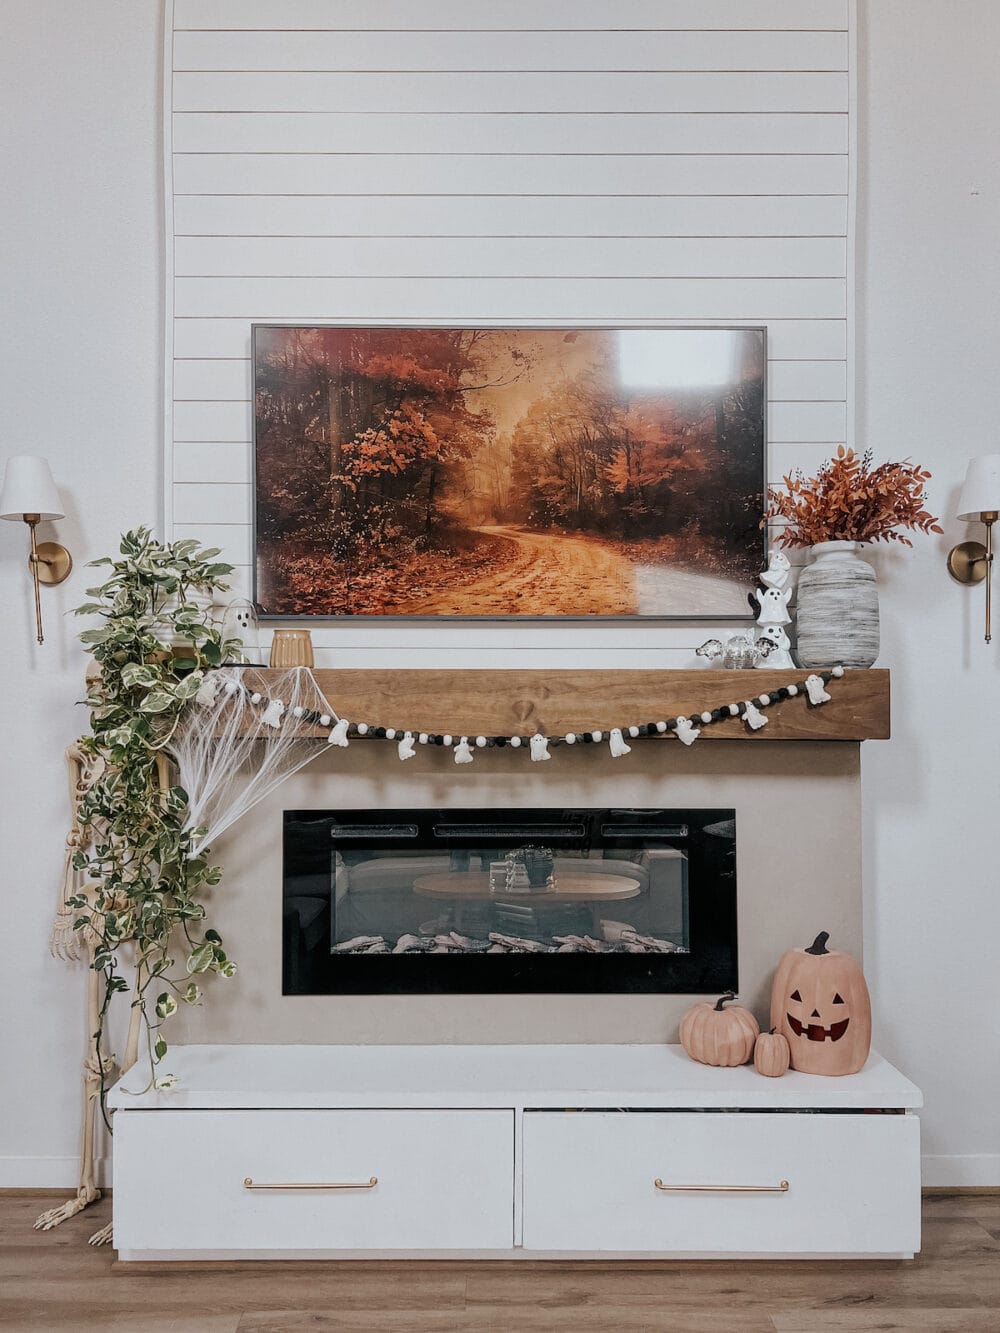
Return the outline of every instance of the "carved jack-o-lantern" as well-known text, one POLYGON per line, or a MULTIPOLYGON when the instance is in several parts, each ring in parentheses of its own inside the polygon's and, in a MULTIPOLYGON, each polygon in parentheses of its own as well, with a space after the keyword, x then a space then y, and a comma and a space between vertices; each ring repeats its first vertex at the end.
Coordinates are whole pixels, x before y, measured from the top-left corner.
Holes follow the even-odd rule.
POLYGON ((810 947, 786 951, 778 966, 772 986, 771 1025, 789 1041, 791 1067, 803 1072, 827 1075, 844 1075, 859 1071, 868 1057, 871 1039, 871 1007, 868 989, 860 966, 848 953, 827 950, 828 932, 821 932, 810 947))

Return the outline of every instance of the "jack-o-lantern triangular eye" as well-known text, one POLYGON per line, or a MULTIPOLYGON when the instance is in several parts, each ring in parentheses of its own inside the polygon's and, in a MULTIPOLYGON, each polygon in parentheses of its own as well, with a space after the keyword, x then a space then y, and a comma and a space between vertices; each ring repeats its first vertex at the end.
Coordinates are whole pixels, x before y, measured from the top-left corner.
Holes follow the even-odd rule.
POLYGON ((798 989, 794 990, 789 998, 795 1001, 801 1002, 801 995, 798 989))
POLYGON ((839 992, 835 994, 833 1001, 834 1004, 841 1004, 845 1003, 845 1002, 839 992))

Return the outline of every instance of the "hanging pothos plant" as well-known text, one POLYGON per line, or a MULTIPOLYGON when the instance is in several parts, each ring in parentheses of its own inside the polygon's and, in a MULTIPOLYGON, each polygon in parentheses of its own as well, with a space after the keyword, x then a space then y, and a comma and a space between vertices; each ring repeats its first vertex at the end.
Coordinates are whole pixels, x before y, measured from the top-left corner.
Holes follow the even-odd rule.
POLYGON ((189 539, 161 546, 144 527, 123 535, 119 559, 99 559, 92 566, 111 566, 105 583, 87 590, 89 601, 75 610, 77 615, 100 616, 103 623, 79 636, 101 668, 88 691, 92 732, 82 743, 97 759, 98 775, 82 801, 77 818, 90 832, 89 847, 77 853, 73 866, 84 875, 84 889, 68 900, 94 951, 92 967, 104 976, 99 1026, 91 1036, 95 1066, 101 1070, 101 1101, 112 1062, 104 1057, 103 1035, 113 995, 130 990, 118 953, 131 944, 136 977, 132 1006, 146 1030, 150 1065, 148 1087, 171 1087, 173 1076, 157 1077, 156 1066, 168 1049, 160 1027, 183 1003, 196 1004, 202 995, 194 976, 210 971, 229 978, 235 971, 215 930, 205 928, 204 891, 219 882, 222 870, 191 849, 201 831, 186 826, 187 795, 179 785, 161 786, 157 759, 169 744, 180 715, 202 685, 204 669, 219 665, 233 646, 210 617, 211 592, 226 589, 231 566, 214 561, 219 552, 189 539))

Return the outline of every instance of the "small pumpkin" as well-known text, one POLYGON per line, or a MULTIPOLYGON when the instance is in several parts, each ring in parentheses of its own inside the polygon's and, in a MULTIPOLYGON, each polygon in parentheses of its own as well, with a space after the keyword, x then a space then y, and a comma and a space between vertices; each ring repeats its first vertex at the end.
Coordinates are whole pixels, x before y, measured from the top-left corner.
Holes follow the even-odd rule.
POLYGON ((759 1074, 769 1077, 780 1077, 788 1071, 790 1063, 790 1049, 787 1039, 773 1028, 767 1033, 761 1033, 754 1044, 754 1067, 759 1074))
POLYGON ((772 985, 771 1025, 789 1041, 791 1068, 804 1072, 835 1076, 856 1073, 867 1061, 871 1042, 871 1001, 861 966, 848 954, 827 948, 828 932, 822 931, 810 947, 788 950, 779 962, 772 985))
POLYGON ((759 1027, 753 1015, 747 1009, 737 1006, 723 1007, 736 999, 735 994, 731 992, 722 996, 714 1005, 709 1002, 697 1003, 681 1019, 679 1035, 682 1046, 690 1058, 701 1063, 716 1066, 730 1067, 745 1064, 750 1060, 759 1031, 759 1027))

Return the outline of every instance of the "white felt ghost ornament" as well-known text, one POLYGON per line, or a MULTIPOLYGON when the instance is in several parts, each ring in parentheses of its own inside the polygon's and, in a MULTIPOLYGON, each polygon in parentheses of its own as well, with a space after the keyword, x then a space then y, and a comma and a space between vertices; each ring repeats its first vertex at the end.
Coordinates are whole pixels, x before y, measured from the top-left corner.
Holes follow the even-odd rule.
POLYGON ((611 756, 616 758, 624 756, 631 753, 631 747, 625 742, 621 728, 613 728, 609 734, 609 747, 611 756))
POLYGON ((700 729, 696 728, 688 718, 682 716, 677 718, 674 729, 677 736, 686 746, 691 746, 700 735, 700 729))
POLYGON ((813 705, 819 705, 830 700, 831 696, 825 689, 824 683, 821 677, 816 674, 812 674, 806 678, 805 684, 808 695, 809 703, 813 705))
POLYGON ((457 764, 467 764, 472 763, 474 757, 468 741, 468 737, 463 736, 454 749, 454 762, 457 764))
POLYGON ((533 762, 540 762, 549 760, 551 756, 548 749, 548 738, 544 735, 540 733, 536 733, 529 738, 530 752, 530 757, 533 762))
POLYGON ((791 589, 778 590, 777 588, 769 588, 765 590, 757 590, 752 594, 756 597, 760 608, 757 618, 757 624, 762 626, 771 625, 784 625, 790 623, 791 618, 787 610, 787 604, 791 596, 791 589))
POLYGON ((751 729, 755 731, 767 725, 769 719, 762 713, 758 709, 752 701, 747 700, 744 705, 745 709, 744 716, 744 720, 751 729))
POLYGON ((397 749, 399 760, 404 761, 414 756, 415 753, 413 732, 406 731, 403 737, 398 743, 397 749))

